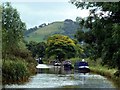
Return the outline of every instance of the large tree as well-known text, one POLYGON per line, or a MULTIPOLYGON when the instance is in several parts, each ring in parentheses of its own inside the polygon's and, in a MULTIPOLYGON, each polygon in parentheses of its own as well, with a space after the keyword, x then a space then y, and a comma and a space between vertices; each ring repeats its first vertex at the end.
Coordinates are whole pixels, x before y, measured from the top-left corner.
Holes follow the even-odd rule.
POLYGON ((2 45, 3 49, 3 53, 6 54, 10 53, 14 50, 19 47, 19 43, 23 38, 23 33, 26 28, 26 27, 25 23, 23 23, 17 10, 18 9, 14 9, 11 5, 10 3, 3 3, 2 6, 2 41, 3 41, 2 45))
POLYGON ((93 38, 88 38, 86 37, 89 42, 89 43, 94 49, 97 55, 97 57, 102 57, 103 61, 103 64, 107 64, 108 65, 111 67, 117 67, 119 71, 120 69, 120 58, 119 60, 120 54, 120 22, 120 2, 80 2, 77 0, 71 1, 71 3, 76 5, 78 7, 76 8, 88 9, 90 10, 90 14, 88 18, 87 16, 87 19, 82 19, 81 22, 82 25, 90 29, 90 31, 88 32, 92 33, 88 35, 91 36, 95 37, 93 38))
POLYGON ((62 61, 62 59, 74 57, 76 56, 77 50, 78 48, 80 52, 81 49, 79 48, 81 47, 77 48, 77 46, 74 40, 71 39, 67 36, 62 35, 58 34, 48 37, 47 43, 47 47, 46 51, 48 56, 49 57, 53 55, 54 55, 60 60, 58 61, 62 61))
POLYGON ((41 58, 45 57, 46 43, 44 42, 39 42, 39 43, 32 41, 31 41, 27 44, 26 45, 29 51, 30 50, 32 53, 32 55, 35 59, 35 57, 40 58, 41 56, 41 58))

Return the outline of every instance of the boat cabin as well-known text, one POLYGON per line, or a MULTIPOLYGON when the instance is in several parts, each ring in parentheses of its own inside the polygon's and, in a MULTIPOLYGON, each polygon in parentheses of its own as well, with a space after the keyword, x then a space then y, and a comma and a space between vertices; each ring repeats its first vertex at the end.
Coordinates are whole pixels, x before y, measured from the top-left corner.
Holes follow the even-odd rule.
POLYGON ((75 70, 77 70, 81 73, 86 73, 90 72, 89 66, 87 62, 83 61, 79 61, 74 64, 75 70))

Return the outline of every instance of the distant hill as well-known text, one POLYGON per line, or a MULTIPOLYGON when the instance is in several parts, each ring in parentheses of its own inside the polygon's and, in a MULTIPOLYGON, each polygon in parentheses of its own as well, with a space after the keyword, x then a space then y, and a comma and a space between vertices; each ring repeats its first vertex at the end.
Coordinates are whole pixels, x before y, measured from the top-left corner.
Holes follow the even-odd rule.
POLYGON ((28 41, 35 41, 39 42, 44 41, 46 40, 48 36, 50 36, 54 34, 61 34, 66 35, 72 38, 74 38, 74 35, 78 28, 79 28, 79 24, 69 19, 64 20, 66 21, 61 22, 57 22, 49 23, 47 26, 45 23, 38 26, 39 27, 36 26, 32 28, 31 28, 25 32, 25 40, 28 41))

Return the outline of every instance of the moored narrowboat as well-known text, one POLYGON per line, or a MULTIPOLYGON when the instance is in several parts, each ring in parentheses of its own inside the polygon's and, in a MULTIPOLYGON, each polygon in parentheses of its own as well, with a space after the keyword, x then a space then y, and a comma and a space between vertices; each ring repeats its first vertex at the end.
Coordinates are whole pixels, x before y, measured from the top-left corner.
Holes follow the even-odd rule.
POLYGON ((78 70, 78 72, 83 73, 89 73, 90 71, 88 63, 84 61, 84 59, 81 60, 83 61, 79 61, 74 64, 75 70, 78 70))

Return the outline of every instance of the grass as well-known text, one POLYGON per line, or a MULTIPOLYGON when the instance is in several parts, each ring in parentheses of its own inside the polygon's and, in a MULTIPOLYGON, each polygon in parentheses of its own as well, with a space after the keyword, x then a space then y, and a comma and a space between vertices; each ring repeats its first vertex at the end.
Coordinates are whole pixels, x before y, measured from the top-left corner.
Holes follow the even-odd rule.
POLYGON ((88 59, 85 60, 89 63, 89 64, 91 72, 94 73, 99 74, 106 77, 107 78, 111 81, 112 81, 115 86, 119 88, 120 86, 120 78, 115 76, 116 75, 114 75, 117 70, 116 68, 110 68, 107 66, 102 66, 101 64, 102 60, 100 58, 95 61, 88 59))
POLYGON ((30 73, 27 67, 27 62, 24 61, 23 63, 23 60, 18 60, 14 61, 10 60, 6 60, 3 64, 2 68, 3 84, 8 83, 6 84, 13 83, 17 83, 22 82, 28 80, 28 79, 30 75, 30 73))
POLYGON ((63 26, 63 22, 56 22, 52 24, 45 27, 38 29, 40 30, 33 33, 43 34, 48 35, 46 34, 52 33, 61 29, 58 29, 63 26))
POLYGON ((6 84, 11 84, 15 83, 20 84, 25 82, 28 81, 30 76, 35 74, 36 72, 35 66, 36 66, 34 62, 30 62, 29 60, 29 62, 24 59, 16 57, 15 56, 15 60, 11 60, 11 58, 7 58, 3 64, 2 67, 2 81, 3 85, 6 84))
POLYGON ((85 60, 89 63, 89 64, 91 71, 102 75, 105 76, 109 77, 110 79, 111 77, 111 75, 112 77, 117 70, 116 68, 112 68, 112 69, 107 66, 103 65, 105 66, 101 65, 102 60, 100 58, 96 60, 96 61, 88 59, 85 60))
MULTIPOLYGON (((94 73, 99 74, 106 77, 111 81, 113 82, 115 86, 119 88, 120 86, 120 78, 115 76, 114 73, 118 70, 115 68, 110 69, 108 66, 102 66, 101 64, 102 60, 100 58, 95 61, 94 60, 90 60, 88 57, 87 59, 84 60, 87 61, 89 65, 91 72, 94 73)), ((74 63, 79 60, 79 61, 83 60, 80 58, 74 58, 70 59, 74 67, 74 63)))
POLYGON ((44 36, 46 35, 40 35, 42 34, 36 35, 34 33, 30 33, 32 34, 29 34, 29 37, 25 37, 25 40, 29 42, 29 41, 33 41, 40 42, 44 41, 44 36))
POLYGON ((71 58, 70 60, 73 66, 74 66, 74 65, 76 61, 82 61, 82 58, 71 58))
POLYGON ((115 76, 114 73, 118 70, 114 68, 112 69, 110 69, 106 67, 102 66, 90 66, 90 69, 92 73, 96 73, 106 77, 107 78, 111 81, 112 81, 114 85, 118 88, 120 88, 120 78, 115 76))
POLYGON ((6 54, 4 51, 3 56, 5 56, 1 58, 3 59, 2 66, 2 83, 5 84, 17 83, 20 84, 24 82, 28 81, 30 76, 35 74, 36 72, 36 67, 35 67, 37 63, 36 62, 32 57, 31 54, 26 48, 25 44, 22 42, 20 42, 18 43, 20 47, 18 48, 14 47, 10 52, 9 50, 9 54, 6 54))
POLYGON ((62 32, 63 22, 56 22, 54 23, 49 25, 42 28, 40 28, 36 31, 31 33, 27 36, 25 38, 26 41, 33 41, 40 42, 45 41, 46 38, 51 35, 55 33, 59 33, 62 32))

